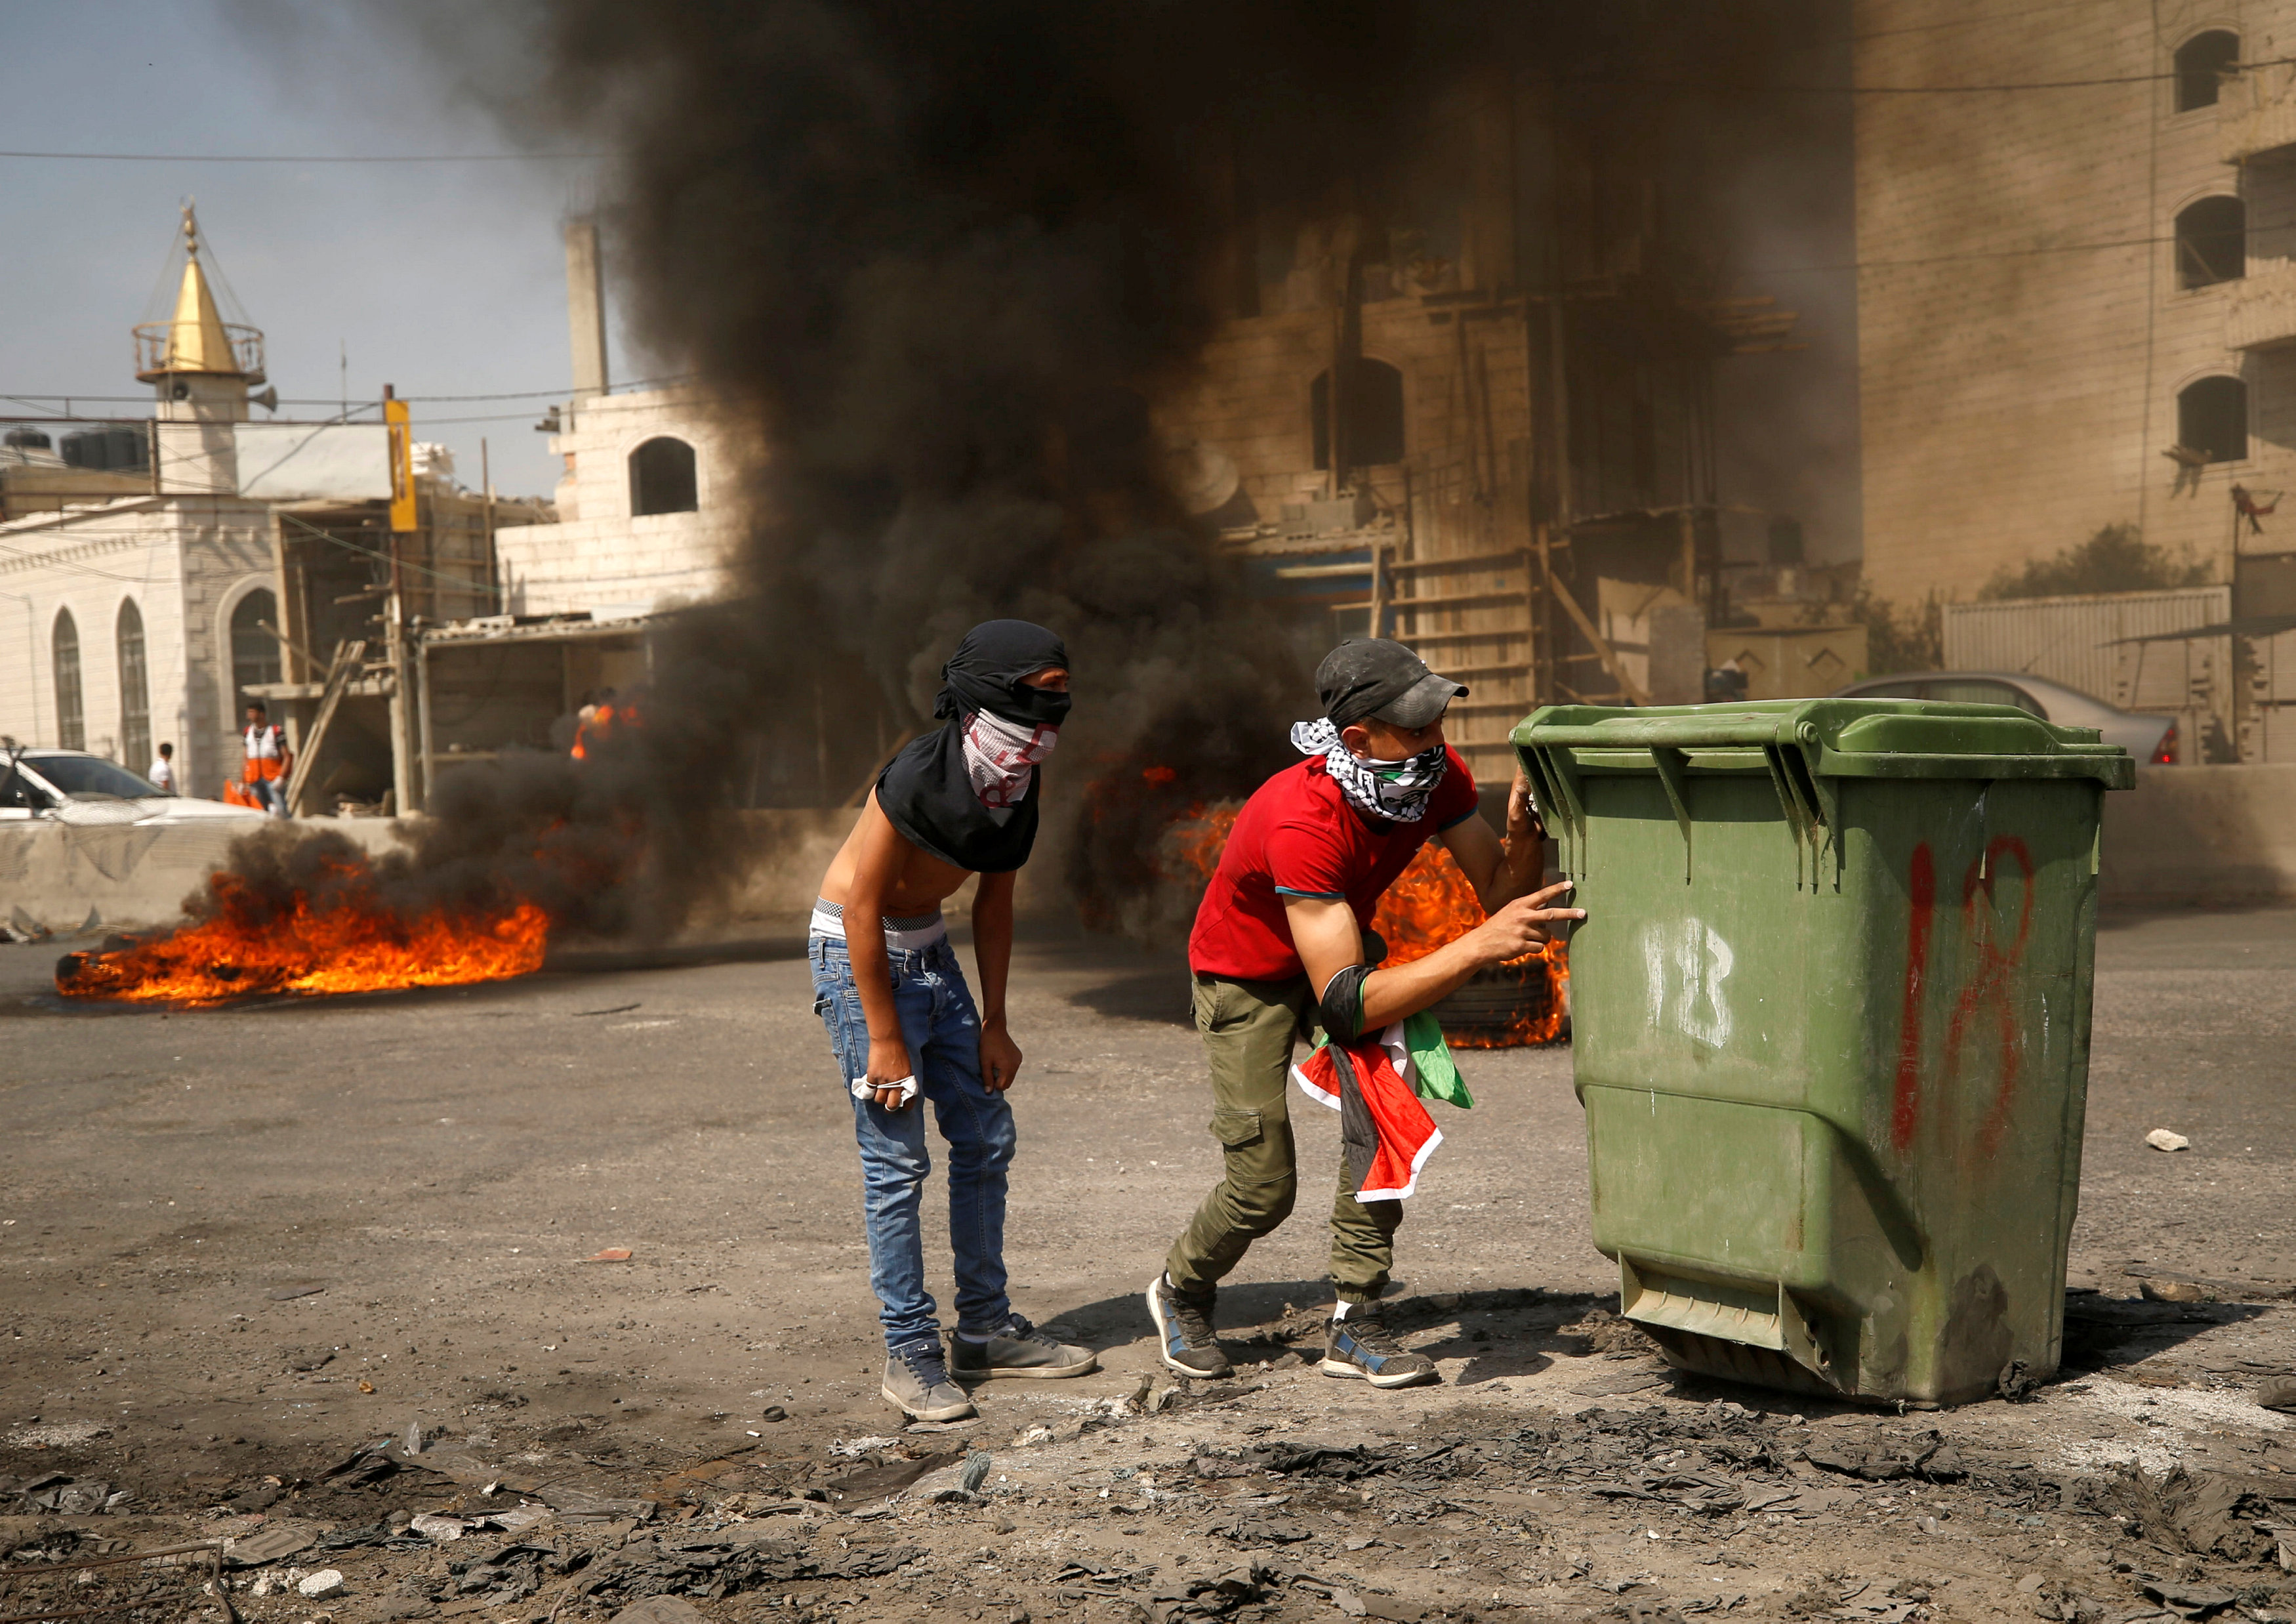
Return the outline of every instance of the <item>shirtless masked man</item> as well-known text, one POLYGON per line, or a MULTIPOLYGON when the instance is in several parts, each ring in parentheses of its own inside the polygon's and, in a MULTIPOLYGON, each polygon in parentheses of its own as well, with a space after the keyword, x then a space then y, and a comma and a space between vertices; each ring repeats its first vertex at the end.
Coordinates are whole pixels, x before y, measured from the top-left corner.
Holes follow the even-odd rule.
POLYGON ((881 775, 855 828, 824 878, 808 941, 817 1005, 854 1107, 873 1279, 889 1351, 882 1392, 914 1420, 951 1421, 976 1413, 955 1379, 1078 1376, 1098 1367, 1089 1349, 1062 1344, 1011 1310, 1002 1249, 1008 1171, 1016 1144, 1013 1115, 1004 1096, 1023 1062, 1005 1024, 1015 873, 1029 857, 1039 822, 1039 769, 1070 708, 1068 658, 1061 640, 1043 627, 996 619, 969 631, 945 668, 936 712, 945 725, 904 748, 881 775), (931 1102, 947 1152, 958 1325, 945 1361, 934 1300, 925 1288, 919 1212, 930 1159, 919 1098, 931 1102), (972 916, 983 1008, 977 1010, 947 935, 939 905, 975 873, 980 875, 972 916))

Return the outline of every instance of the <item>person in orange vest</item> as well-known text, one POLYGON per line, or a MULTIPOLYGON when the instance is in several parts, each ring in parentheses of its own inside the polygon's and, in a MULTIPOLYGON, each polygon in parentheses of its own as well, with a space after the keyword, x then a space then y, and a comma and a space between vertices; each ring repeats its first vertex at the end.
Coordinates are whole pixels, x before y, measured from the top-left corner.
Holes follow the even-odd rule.
POLYGON ((282 819, 290 816, 285 792, 293 757, 280 726, 268 721, 266 706, 259 701, 250 701, 245 711, 247 725, 242 736, 245 759, 242 783, 254 805, 282 819))

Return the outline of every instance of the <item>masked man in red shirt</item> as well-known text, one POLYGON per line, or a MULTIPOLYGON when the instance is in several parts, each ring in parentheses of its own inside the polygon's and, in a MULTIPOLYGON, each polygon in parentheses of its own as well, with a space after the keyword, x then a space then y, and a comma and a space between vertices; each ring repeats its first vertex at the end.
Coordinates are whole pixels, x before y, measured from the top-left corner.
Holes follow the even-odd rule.
MULTIPOLYGON (((1225 1178, 1204 1200, 1146 1294, 1167 1366, 1191 1378, 1230 1374, 1211 1327, 1217 1283, 1294 1208, 1298 1174, 1286 1090, 1295 1033, 1316 1024, 1336 1042, 1354 1041, 1435 1005, 1482 969, 1519 956, 1546 940, 1551 924, 1585 917, 1582 909, 1551 906, 1569 883, 1540 890, 1545 836, 1520 775, 1509 796, 1505 841, 1479 816, 1476 787, 1465 763, 1444 741, 1444 710, 1466 687, 1434 674, 1407 648, 1389 639, 1347 642, 1324 659, 1316 676, 1325 717, 1293 727, 1292 742, 1308 759, 1267 781, 1240 812, 1195 920, 1190 944, 1194 1017, 1210 1060, 1214 1108, 1210 1131, 1224 1149, 1225 1178), (1374 967, 1365 939, 1380 898, 1431 837, 1443 841, 1489 915, 1482 925, 1423 958, 1389 969, 1374 967)), ((1389 1280, 1399 1200, 1361 1201, 1345 1158, 1332 1220, 1331 1270, 1338 1296, 1322 1370, 1389 1388, 1432 1379, 1432 1361, 1402 1348, 1380 1323, 1377 1302, 1389 1280)))

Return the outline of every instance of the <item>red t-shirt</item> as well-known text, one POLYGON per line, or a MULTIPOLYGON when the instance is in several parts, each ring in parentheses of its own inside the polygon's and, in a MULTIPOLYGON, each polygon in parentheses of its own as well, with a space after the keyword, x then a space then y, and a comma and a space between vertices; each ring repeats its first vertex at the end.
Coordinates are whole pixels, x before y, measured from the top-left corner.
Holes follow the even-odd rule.
POLYGON ((1448 767, 1422 819, 1407 824, 1372 818, 1353 808, 1330 776, 1321 757, 1310 758, 1274 775, 1251 796, 1239 814, 1196 916, 1188 947, 1192 971, 1240 980, 1283 980, 1303 973, 1284 909, 1288 897, 1345 898, 1365 930, 1383 893, 1430 838, 1477 811, 1477 788, 1464 760, 1447 746, 1448 767))

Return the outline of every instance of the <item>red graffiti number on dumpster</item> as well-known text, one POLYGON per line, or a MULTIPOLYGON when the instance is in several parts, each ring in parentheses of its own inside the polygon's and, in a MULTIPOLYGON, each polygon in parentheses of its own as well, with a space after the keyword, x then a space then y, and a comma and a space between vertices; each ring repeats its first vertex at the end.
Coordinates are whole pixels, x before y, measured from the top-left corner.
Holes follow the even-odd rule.
POLYGON ((1900 1153, 1908 1149, 1917 1129, 1920 1111, 1920 1074, 1923 996, 1928 964, 1935 898, 1935 865, 1930 845, 1922 841, 1913 850, 1907 880, 1910 916, 1901 1021, 1901 1037, 1893 1096, 1892 1143, 1900 1153))

